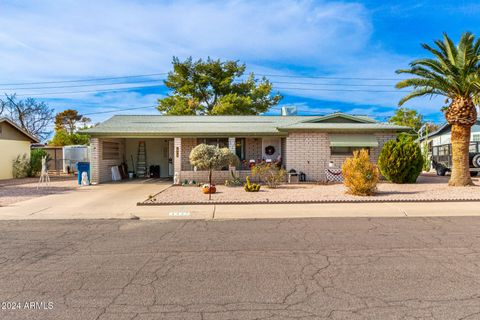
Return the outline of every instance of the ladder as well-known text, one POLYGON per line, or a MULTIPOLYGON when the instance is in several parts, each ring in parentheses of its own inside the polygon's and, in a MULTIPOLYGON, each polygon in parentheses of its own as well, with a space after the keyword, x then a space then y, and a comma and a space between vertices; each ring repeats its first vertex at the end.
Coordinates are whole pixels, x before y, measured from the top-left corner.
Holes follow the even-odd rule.
POLYGON ((147 162, 146 145, 145 141, 139 141, 138 147, 137 160, 137 177, 146 177, 147 175, 147 162))

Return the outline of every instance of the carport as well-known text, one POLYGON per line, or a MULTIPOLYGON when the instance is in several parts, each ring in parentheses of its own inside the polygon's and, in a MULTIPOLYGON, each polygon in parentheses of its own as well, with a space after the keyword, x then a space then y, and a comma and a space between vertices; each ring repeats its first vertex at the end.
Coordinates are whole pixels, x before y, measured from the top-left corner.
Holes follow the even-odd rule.
POLYGON ((159 167, 159 178, 169 178, 173 176, 173 139, 169 138, 132 138, 128 137, 120 138, 91 138, 91 180, 93 184, 107 182, 112 180, 112 167, 126 164, 129 171, 139 178, 149 177, 154 170, 150 170, 150 168, 159 167))

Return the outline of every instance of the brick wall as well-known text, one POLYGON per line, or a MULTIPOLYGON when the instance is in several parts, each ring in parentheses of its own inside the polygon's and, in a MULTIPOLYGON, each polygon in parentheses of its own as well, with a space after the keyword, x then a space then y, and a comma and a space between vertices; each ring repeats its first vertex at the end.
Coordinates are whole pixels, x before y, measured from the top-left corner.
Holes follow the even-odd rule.
POLYGON ((246 138, 245 142, 246 146, 246 151, 245 149, 246 156, 246 160, 248 161, 252 159, 256 160, 262 159, 262 139, 260 138, 246 138))
MULTIPOLYGON (((286 160, 285 162, 287 171, 294 168, 297 172, 304 172, 307 176, 307 180, 316 181, 323 181, 325 178, 325 168, 328 168, 329 162, 333 161, 335 167, 340 168, 345 159, 351 155, 330 155, 330 141, 328 133, 291 132, 286 139, 286 160)), ((372 161, 377 162, 381 149, 386 142, 396 137, 396 133, 384 132, 380 132, 374 134, 379 144, 378 148, 371 148, 370 154, 372 161)), ((358 133, 366 134, 363 131, 358 133)))
MULTIPOLYGON (((208 171, 182 171, 181 174, 181 180, 180 182, 182 183, 184 179, 190 180, 194 180, 198 183, 208 183, 208 171)), ((223 171, 214 171, 212 175, 212 180, 214 184, 222 185, 226 182, 224 181, 231 178, 230 174, 231 173, 227 170, 223 171)))
MULTIPOLYGON (((314 181, 321 181, 325 179, 324 172, 331 160, 336 167, 340 167, 348 155, 330 155, 330 142, 328 133, 291 132, 287 138, 282 138, 282 159, 287 170, 294 169, 298 172, 303 171, 307 176, 307 180, 314 181)), ((113 139, 91 138, 91 183, 99 183, 111 181, 111 167, 121 164, 125 150, 125 139, 113 139), (120 155, 118 159, 112 160, 102 160, 102 141, 118 142, 120 146, 120 155)), ((205 170, 194 172, 189 162, 190 151, 196 146, 196 138, 175 138, 174 145, 174 172, 180 172, 180 178, 201 181, 208 181, 208 174, 205 170), (179 158, 176 157, 176 150, 179 146, 179 158)), ((246 138, 246 159, 262 159, 262 138, 246 138)), ((384 143, 396 137, 396 133, 384 132, 374 133, 378 141, 380 147, 371 149, 371 159, 376 162, 384 143)), ((231 177, 229 171, 216 171, 214 175, 215 183, 222 183, 231 177)), ((243 179, 250 174, 250 170, 235 171, 243 179)), ((233 148, 233 138, 231 142, 233 148)))
POLYGON ((328 164, 330 156, 329 139, 327 133, 292 132, 291 132, 286 139, 286 162, 285 162, 287 171, 294 169, 298 172, 305 172, 308 181, 319 181, 324 179, 324 169, 328 164))
POLYGON ((100 183, 111 181, 111 167, 119 165, 122 163, 124 154, 125 146, 125 139, 114 139, 92 138, 90 142, 91 150, 90 168, 91 174, 91 183, 95 184, 100 183), (119 155, 118 159, 103 160, 103 141, 111 142, 115 142, 119 143, 119 155))
POLYGON ((188 171, 193 170, 193 168, 190 163, 189 158, 191 152, 193 148, 197 146, 197 139, 195 138, 181 138, 181 171, 188 171))

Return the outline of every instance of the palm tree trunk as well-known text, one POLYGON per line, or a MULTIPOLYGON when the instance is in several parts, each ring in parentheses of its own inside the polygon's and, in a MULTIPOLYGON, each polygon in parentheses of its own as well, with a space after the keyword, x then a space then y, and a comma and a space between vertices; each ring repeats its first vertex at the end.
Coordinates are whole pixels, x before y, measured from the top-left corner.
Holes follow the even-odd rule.
POLYGON ((469 146, 470 142, 471 126, 465 125, 453 124, 451 133, 452 153, 452 168, 451 177, 449 181, 449 186, 462 186, 473 185, 470 175, 469 168, 469 146))

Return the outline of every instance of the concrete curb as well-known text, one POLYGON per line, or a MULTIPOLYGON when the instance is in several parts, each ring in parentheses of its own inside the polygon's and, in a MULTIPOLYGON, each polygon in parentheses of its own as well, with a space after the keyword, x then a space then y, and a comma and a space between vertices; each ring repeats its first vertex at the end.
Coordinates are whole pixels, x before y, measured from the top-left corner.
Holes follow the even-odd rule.
POLYGON ((225 201, 220 201, 216 200, 208 201, 171 201, 151 202, 149 199, 142 202, 137 202, 137 206, 162 206, 185 205, 242 205, 265 204, 312 204, 355 203, 402 203, 406 202, 411 203, 420 203, 443 202, 480 202, 480 198, 457 199, 453 198, 445 198, 441 199, 355 199, 323 200, 295 200, 289 201, 283 200, 243 201, 245 200, 231 201, 233 200, 225 201))

